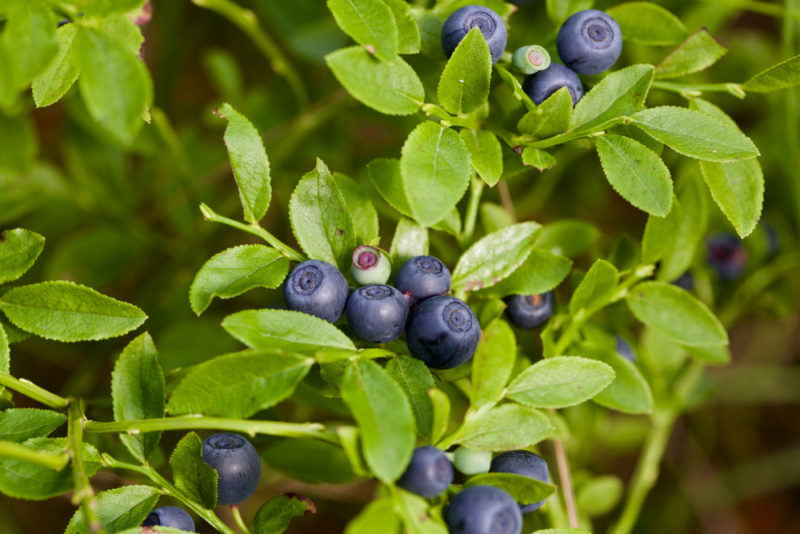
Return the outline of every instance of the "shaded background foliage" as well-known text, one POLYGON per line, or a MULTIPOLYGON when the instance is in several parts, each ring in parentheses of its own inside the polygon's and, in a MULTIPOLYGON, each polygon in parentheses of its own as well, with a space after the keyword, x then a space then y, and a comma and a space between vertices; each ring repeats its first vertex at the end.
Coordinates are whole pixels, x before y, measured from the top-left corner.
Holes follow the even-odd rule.
MULTIPOLYGON (((186 296, 194 274, 209 256, 250 238, 224 226, 205 224, 196 206, 211 202, 218 213, 238 217, 240 206, 221 136, 226 123, 211 112, 224 100, 251 119, 262 134, 272 167, 273 204, 262 224, 288 243, 294 243, 288 223, 288 199, 300 175, 314 167, 316 157, 362 184, 379 210, 386 249, 398 214, 386 206, 366 175, 365 165, 376 157, 395 157, 417 117, 387 117, 356 103, 340 86, 322 60, 325 54, 348 43, 321 0, 245 1, 299 72, 312 104, 301 112, 295 94, 246 35, 219 15, 183 1, 153 1, 153 19, 145 28, 144 57, 154 80, 153 124, 144 128, 130 148, 115 144, 91 122, 76 90, 55 106, 34 110, 28 98, 0 119, 0 160, 9 171, 0 171, 0 227, 26 227, 47 237, 48 243, 39 262, 22 280, 72 279, 145 309, 166 372, 239 347, 219 326, 223 316, 246 307, 281 306, 280 291, 254 290, 233 301, 219 301, 199 319, 190 310, 186 296)), ((712 371, 695 409, 676 427, 660 479, 646 506, 636 532, 800 532, 800 431, 795 410, 800 400, 798 357, 797 269, 783 273, 755 298, 738 303, 731 296, 739 283, 713 286, 713 298, 738 316, 731 333, 732 366, 712 371)), ((637 240, 647 218, 612 191, 591 149, 575 142, 558 150, 558 166, 543 173, 529 169, 506 180, 518 219, 544 222, 571 217, 588 220, 600 230, 575 263, 584 270, 627 232, 637 240)), ((658 2, 679 16, 690 32, 705 26, 730 51, 711 71, 693 75, 698 83, 744 80, 797 51, 798 2, 680 1, 658 2)), ((797 90, 739 100, 725 93, 705 96, 726 109, 761 149, 766 185, 764 216, 779 232, 781 252, 796 250, 800 215, 798 94, 797 90)), ((618 414, 587 404, 565 411, 572 433, 567 445, 573 461, 580 505, 597 508, 599 529, 604 525, 602 498, 613 494, 618 484, 610 479, 606 488, 581 487, 581 477, 609 473, 627 481, 648 426, 645 419, 618 414)), ((125 339, 63 345, 32 338, 15 346, 14 373, 56 391, 97 399, 108 397, 111 366, 125 339)), ((310 486, 267 467, 261 496, 297 490, 316 500, 319 514, 298 519, 289 532, 338 532, 372 495, 372 483, 310 486)), ((60 531, 74 510, 67 497, 33 504, 0 497, 0 534, 60 531)), ((553 30, 541 1, 534 1, 512 16, 509 48, 546 40, 553 30)), ((659 61, 670 47, 625 46, 620 64, 659 61)), ((313 404, 284 403, 275 408, 286 420, 315 420, 313 404)), ((446 235, 431 231, 432 242, 444 261, 452 265, 460 252, 446 235)), ((751 274, 765 247, 765 231, 759 227, 745 242, 751 252, 751 274)), ((421 76, 439 74, 429 60, 417 56, 409 60, 421 76)), ((650 105, 680 104, 680 96, 653 91, 650 105)), ((729 230, 723 215, 712 205, 710 231, 729 230)), ((123 480, 106 472, 94 479, 99 489, 115 487, 123 480)), ((494 91, 492 104, 502 109, 511 92, 494 91)), ((484 191, 484 201, 503 203, 498 187, 484 191)), ((696 170, 681 167, 664 154, 675 175, 696 170)), ((641 350, 655 357, 659 347, 644 343, 641 350)), ((109 411, 89 415, 96 418, 109 417, 109 411)), ((277 441, 260 436, 262 446, 277 441)), ((165 451, 177 437, 168 435, 165 451)), ((599 9, 614 2, 596 2, 599 9)))

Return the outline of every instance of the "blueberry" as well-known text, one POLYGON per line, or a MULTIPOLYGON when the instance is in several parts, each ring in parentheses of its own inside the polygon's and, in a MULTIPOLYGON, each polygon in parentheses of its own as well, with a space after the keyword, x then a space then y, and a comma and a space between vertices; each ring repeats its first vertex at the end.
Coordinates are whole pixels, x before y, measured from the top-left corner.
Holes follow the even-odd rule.
POLYGON ((410 305, 413 306, 426 299, 431 297, 448 293, 451 285, 451 276, 449 270, 439 259, 429 256, 417 256, 410 259, 403 264, 397 273, 395 287, 403 293, 408 300, 410 305))
POLYGON ((341 272, 335 267, 327 262, 316 260, 311 260, 300 263, 291 273, 284 284, 284 296, 288 309, 304 312, 321 318, 333 323, 342 315, 349 293, 347 282, 341 272))
POLYGON ((545 323, 550 317, 553 311, 553 296, 552 291, 541 294, 529 295, 511 295, 505 299, 507 306, 506 313, 513 324, 519 328, 528 329, 535 328, 545 323))
POLYGON ((707 241, 707 256, 709 264, 722 280, 731 280, 739 277, 745 269, 747 261, 747 254, 741 240, 736 236, 732 234, 717 234, 707 241))
POLYGON ((636 358, 635 352, 630 344, 622 337, 618 335, 615 336, 616 342, 616 350, 617 354, 631 362, 635 362, 636 358))
POLYGON ((445 520, 448 526, 450 534, 520 534, 522 529, 522 518, 519 506, 509 494, 503 490, 492 486, 479 485, 464 489, 454 496, 445 514, 445 520))
POLYGON ((178 507, 172 506, 165 506, 154 509, 147 517, 141 525, 143 527, 160 526, 169 527, 190 532, 196 532, 194 523, 190 515, 184 510, 178 507))
POLYGON ((398 339, 404 330, 409 310, 408 304, 402 293, 391 286, 376 284, 362 287, 353 292, 348 299, 346 307, 346 312, 349 324, 357 335, 364 340, 374 343, 385 343, 398 339))
POLYGON ((227 505, 236 504, 245 500, 255 491, 258 486, 261 473, 261 463, 257 452, 250 442, 237 434, 229 433, 216 433, 206 438, 203 443, 203 458, 205 462, 216 470, 218 474, 218 504, 227 505))
MULTIPOLYGON (((544 482, 549 482, 549 473, 547 464, 543 458, 536 454, 525 450, 515 450, 500 454, 492 460, 490 472, 499 473, 511 473, 529 477, 544 482)), ((530 504, 520 503, 521 513, 526 514, 538 509, 546 502, 543 500, 538 502, 530 504)))
POLYGON ((397 483, 401 488, 426 498, 432 498, 444 492, 452 482, 454 473, 452 464, 443 451, 433 446, 423 446, 415 449, 409 464, 397 483))
POLYGON ((694 278, 691 272, 687 271, 671 283, 687 291, 691 291, 694 287, 694 278))
POLYGON ((532 101, 538 106, 558 90, 563 87, 567 87, 574 105, 583 97, 583 87, 581 81, 573 71, 563 65, 556 63, 552 63, 547 69, 537 72, 526 77, 523 83, 523 88, 532 101))
POLYGON ((437 296, 424 301, 415 309, 411 311, 407 332, 407 343, 411 355, 435 369, 449 369, 469 361, 473 356, 481 335, 478 320, 467 304, 456 298, 448 296, 437 296))
POLYGON ((622 36, 621 31, 617 23, 612 17, 601 11, 591 9, 578 12, 570 16, 559 29, 557 40, 557 49, 560 57, 567 67, 580 74, 591 75, 600 73, 609 69, 618 60, 622 47, 622 36))
POLYGON ((360 285, 383 284, 387 281, 391 273, 391 266, 389 261, 385 254, 375 247, 365 246, 356 247, 352 256, 351 273, 355 281, 360 285))
POLYGON ((487 7, 475 5, 467 5, 453 12, 444 23, 441 35, 443 49, 447 57, 450 57, 460 42, 472 28, 478 27, 483 35, 489 47, 493 64, 497 62, 504 52, 507 41, 507 31, 504 23, 499 15, 487 7))
POLYGON ((491 459, 491 452, 473 449, 461 446, 454 451, 453 458, 453 464, 460 472, 466 475, 474 475, 488 472, 490 467, 491 459))

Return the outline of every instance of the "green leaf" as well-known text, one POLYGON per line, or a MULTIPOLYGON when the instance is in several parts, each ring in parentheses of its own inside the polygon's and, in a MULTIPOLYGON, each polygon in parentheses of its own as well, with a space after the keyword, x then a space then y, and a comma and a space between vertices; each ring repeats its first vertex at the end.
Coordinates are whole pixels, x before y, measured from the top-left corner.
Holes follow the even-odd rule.
POLYGON ((516 359, 517 349, 516 340, 513 332, 508 323, 500 319, 495 319, 483 329, 483 334, 478 345, 473 358, 471 381, 472 385, 471 398, 471 403, 474 408, 478 408, 497 403, 503 396, 504 389, 512 373, 516 359))
POLYGON ((576 103, 572 117, 571 130, 590 131, 596 126, 606 121, 623 116, 627 116, 644 109, 644 103, 649 91, 653 76, 653 65, 640 64, 627 67, 606 76, 576 103))
MULTIPOLYGON (((10 373, 10 342, 2 323, 0 323, 0 372, 10 373)), ((0 396, 4 393, 5 389, 4 387, 0 386, 0 396)), ((1 436, 0 439, 4 439, 1 436)))
POLYGON ((0 327, 5 333, 9 345, 25 340, 31 337, 32 335, 19 329, 12 324, 0 313, 0 327))
POLYGON ((795 87, 800 83, 800 55, 797 55, 767 69, 757 74, 750 79, 743 85, 743 89, 748 92, 765 93, 788 89, 795 87))
POLYGON ((388 497, 371 501, 346 527, 344 534, 397 534, 400 527, 399 520, 394 511, 394 500, 388 497))
POLYGON ((324 162, 318 159, 316 168, 303 176, 296 186, 289 203, 291 225, 298 242, 309 258, 322 260, 337 266, 342 270, 348 269, 351 261, 351 254, 356 245, 355 232, 345 199, 324 162))
POLYGON ((373 184, 385 201, 396 210, 408 217, 412 217, 411 210, 403 185, 400 169, 400 161, 397 159, 380 158, 372 161, 366 166, 373 184))
POLYGON ((472 416, 467 416, 460 428, 445 440, 448 446, 457 443, 474 449, 494 451, 502 451, 526 448, 544 439, 553 431, 553 427, 548 418, 536 410, 517 404, 505 404, 475 412, 472 416))
POLYGON ((482 202, 480 206, 480 219, 485 229, 486 233, 491 233, 511 225, 514 222, 509 214, 502 205, 491 202, 482 202))
POLYGON ((522 103, 525 108, 529 111, 533 111, 536 107, 536 106, 528 95, 524 90, 521 84, 514 74, 510 72, 500 63, 494 65, 494 70, 498 73, 501 78, 512 91, 513 97, 517 100, 522 103))
POLYGON ((384 483, 390 483, 395 480, 404 472, 413 452, 415 437, 414 417, 408 399, 398 384, 378 365, 370 360, 357 360, 349 363, 341 385, 342 397, 358 424, 361 433, 364 456, 369 467, 376 477, 384 483))
POLYGON ((494 133, 486 130, 479 130, 461 129, 460 135, 470 154, 472 164, 476 171, 484 182, 491 187, 497 183, 502 175, 503 168, 502 151, 500 143, 494 133))
MULTIPOLYGON (((73 489, 73 482, 72 469, 68 466, 58 472, 43 466, 10 458, 0 457, 0 492, 14 498, 40 501, 48 499, 65 493, 73 489)), ((64 452, 66 448, 66 438, 42 438, 28 439, 21 444, 33 450, 56 454, 64 452)), ((92 446, 84 443, 81 454, 83 459, 85 472, 88 477, 92 476, 101 468, 101 460, 98 451, 92 446)))
POLYGON ((433 410, 432 421, 431 442, 437 444, 446 431, 448 426, 451 406, 449 398, 445 393, 438 389, 432 388, 427 393, 431 401, 433 410))
POLYGON ((43 249, 45 238, 39 234, 22 228, 0 232, 0 284, 15 280, 20 277, 31 268, 43 249))
POLYGON ((728 162, 758 156, 759 151, 750 139, 740 132, 704 113, 679 107, 662 106, 644 110, 633 115, 632 122, 650 136, 667 145, 677 152, 689 157, 707 161, 728 162))
POLYGON ((371 243, 379 237, 379 222, 377 212, 372 203, 360 185, 348 177, 340 173, 336 172, 332 176, 344 197, 347 207, 352 219, 357 241, 362 244, 366 244, 371 243))
POLYGON ((82 27, 75 40, 75 50, 77 63, 81 73, 79 80, 80 91, 90 115, 116 138, 124 144, 130 144, 142 125, 142 117, 152 99, 152 82, 144 62, 127 48, 124 44, 98 29, 82 27))
POLYGON ((417 495, 398 488, 395 492, 396 511, 401 517, 405 528, 403 533, 412 534, 447 534, 448 530, 442 521, 440 513, 429 505, 428 501, 417 495))
POLYGON ((575 257, 596 242, 600 233, 598 229, 590 223, 584 221, 571 219, 562 219, 557 222, 545 225, 536 243, 536 247, 568 258, 575 257))
POLYGON ((189 298, 192 309, 198 316, 207 309, 214 297, 226 299, 240 295, 256 287, 277 288, 283 283, 289 268, 289 261, 276 250, 263 245, 243 245, 224 250, 211 258, 200 268, 191 285, 189 298))
POLYGON ((488 45, 479 27, 473 27, 459 43, 445 66, 440 79, 437 92, 438 99, 443 108, 452 114, 461 115, 469 113, 486 103, 488 99, 492 65, 491 56, 488 45))
POLYGON ((398 57, 390 61, 380 61, 374 58, 362 47, 350 47, 330 53, 325 58, 326 62, 336 78, 354 98, 371 108, 388 115, 409 115, 417 112, 425 99, 425 91, 422 83, 414 70, 403 59, 398 57))
POLYGON ((140 7, 144 2, 144 0, 91 0, 88 2, 84 2, 86 5, 84 9, 86 14, 104 16, 106 16, 117 13, 126 13, 134 10, 140 7))
POLYGON ((449 234, 455 237, 459 236, 461 232, 461 218, 457 208, 455 207, 447 213, 443 219, 431 226, 431 229, 441 231, 449 234))
POLYGON ((535 248, 522 265, 508 277, 487 289, 478 291, 476 295, 483 297, 491 296, 500 298, 516 294, 529 295, 545 293, 557 287, 567 276, 571 270, 572 262, 566 258, 551 253, 547 251, 535 248))
POLYGON ((78 31, 78 24, 67 24, 57 29, 56 34, 58 45, 58 51, 54 60, 50 62, 48 67, 32 80, 32 94, 37 107, 45 107, 53 104, 62 98, 78 79, 79 73, 75 57, 74 44, 78 31))
POLYGON ((580 485, 579 489, 576 496, 578 506, 581 511, 593 517, 607 514, 612 511, 620 501, 624 491, 624 487, 621 481, 618 477, 611 475, 607 475, 594 478, 580 485))
POLYGON ((466 191, 471 173, 471 162, 469 152, 462 139, 455 131, 433 122, 428 121, 420 124, 411 132, 403 146, 400 164, 403 186, 411 213, 420 224, 430 226, 439 221, 453 209, 466 191))
POLYGON ((521 156, 523 164, 528 166, 532 166, 542 172, 553 167, 557 164, 557 160, 549 152, 529 146, 524 148, 521 156))
MULTIPOLYGON (((136 420, 165 417, 165 381, 158 359, 158 353, 149 334, 144 333, 129 343, 116 362, 112 375, 111 387, 112 401, 115 421, 136 420)), ((121 435, 120 439, 134 457, 145 462, 157 446, 161 435, 160 431, 134 435, 121 435)))
POLYGON ((616 268, 610 263, 601 259, 594 263, 575 290, 570 303, 570 314, 574 316, 580 312, 589 313, 606 305, 611 299, 615 292, 619 275, 616 268))
POLYGON ((413 221, 405 218, 401 218, 397 225, 391 245, 390 252, 394 266, 400 267, 410 258, 421 255, 427 255, 429 252, 429 242, 427 229, 413 221))
POLYGON ((39 146, 35 126, 30 117, 21 114, 16 116, 0 115, 0 186, 2 193, 0 197, 0 221, 10 223, 26 212, 25 203, 27 201, 34 205, 35 200, 34 196, 38 193, 37 188, 30 183, 30 179, 27 174, 36 171, 34 166, 39 146), (16 209, 20 211, 15 214, 16 209), (7 173, 2 171, 12 171, 7 173))
POLYGON ((503 280, 522 265, 533 249, 535 240, 542 226, 534 222, 525 222, 512 225, 487 235, 471 246, 460 258, 452 274, 452 285, 454 290, 462 289, 468 291, 472 291, 489 287, 503 280))
POLYGON ((673 285, 661 282, 643 282, 634 287, 626 298, 626 302, 636 318, 646 325, 664 334, 676 343, 688 346, 711 346, 726 345, 729 339, 721 323, 704 304, 685 291, 673 285))
POLYGON ((397 26, 398 36, 398 54, 414 54, 420 51, 420 32, 411 10, 409 4, 403 0, 383 0, 392 11, 397 26))
POLYGON ((730 363, 731 359, 730 350, 728 346, 715 346, 711 347, 686 347, 686 349, 694 358, 710 365, 726 365, 730 363))
POLYGON ((546 0, 546 5, 547 13, 554 24, 561 25, 567 17, 577 12, 592 8, 595 0, 546 0))
POLYGON ((758 159, 752 158, 723 164, 704 161, 700 161, 700 168, 714 200, 742 238, 750 235, 755 228, 760 218, 764 199, 764 177, 758 159))
POLYGON ((297 494, 284 494, 272 497, 263 504, 256 513, 253 519, 252 526, 253 534, 283 534, 294 518, 303 516, 307 513, 316 513, 316 506, 307 498, 297 494))
POLYGON ((220 356, 196 366, 178 385, 170 397, 167 408, 172 415, 202 413, 206 415, 236 418, 246 418, 261 410, 271 407, 291 395, 297 385, 308 372, 313 364, 313 359, 290 353, 247 351, 220 356))
POLYGON ((245 220, 254 224, 258 223, 265 215, 270 205, 272 192, 269 161, 261 138, 257 130, 249 120, 225 102, 218 109, 216 113, 228 122, 224 135, 224 140, 235 179, 237 183, 245 220))
POLYGON ((613 6, 606 10, 606 13, 615 19, 619 26, 624 40, 651 45, 667 45, 681 42, 687 37, 688 31, 682 21, 666 9, 652 2, 627 2, 613 6))
POLYGON ((544 359, 529 367, 516 377, 508 387, 508 398, 535 408, 563 408, 581 403, 592 398, 608 386, 614 380, 615 374, 611 367, 598 361, 572 356, 564 356, 544 359))
POLYGON ((718 61, 728 51, 704 27, 691 35, 680 45, 661 61, 656 68, 655 75, 656 79, 668 79, 683 76, 704 70, 718 61))
POLYGON ((49 6, 43 3, 30 1, 9 5, 4 31, 0 35, 0 46, 4 46, 9 53, 11 68, 2 74, 10 77, 13 81, 13 86, 17 89, 25 88, 35 76, 45 69, 53 58, 58 52, 58 41, 56 37, 57 24, 54 15, 49 6))
MULTIPOLYGON (((155 505, 160 495, 160 491, 156 487, 137 485, 130 485, 98 493, 96 497, 96 514, 104 529, 109 532, 117 532, 141 525, 155 505)), ((83 508, 79 508, 72 517, 66 529, 65 534, 82 534, 92 531, 84 515, 83 508)))
POLYGON ((101 294, 92 289, 65 281, 52 281, 13 288, 0 297, 0 308, 14 325, 26 331, 47 339, 66 342, 105 339, 122 335, 138 327, 146 320, 147 316, 137 307, 101 294))
POLYGON ((470 478, 464 485, 465 488, 481 485, 487 485, 497 487, 507 492, 516 501, 521 504, 532 504, 546 499, 556 491, 556 487, 550 484, 528 476, 510 473, 493 473, 487 473, 479 474, 470 478))
POLYGON ((66 417, 62 414, 54 411, 30 408, 12 408, 0 412, 0 440, 16 442, 22 442, 31 438, 44 437, 48 435, 66 421, 66 417))
POLYGON ((410 401, 419 434, 426 437, 431 435, 431 431, 433 416, 433 408, 427 391, 435 387, 433 376, 422 361, 403 354, 398 354, 386 364, 385 370, 402 388, 410 401))
POLYGON ((670 171, 658 155, 642 144, 630 138, 611 134, 607 134, 597 138, 596 143, 597 152, 604 172, 610 184, 619 194, 637 208, 656 216, 665 216, 670 210, 673 195, 670 171))
POLYGON ((569 127, 572 120, 573 106, 572 98, 567 87, 562 87, 533 109, 525 114, 519 121, 517 126, 520 133, 534 136, 538 138, 546 138, 566 131, 569 127))
POLYGON ((595 403, 624 413, 637 414, 645 414, 653 412, 653 397, 649 385, 638 369, 636 365, 619 355, 613 346, 608 347, 591 344, 585 344, 580 347, 581 355, 603 362, 612 368, 616 376, 611 384, 592 399, 595 403))
POLYGON ((356 478, 346 455, 340 446, 315 439, 291 438, 282 440, 266 449, 261 453, 264 460, 272 469, 282 472, 292 478, 311 483, 329 483, 338 484, 351 481, 356 478))
POLYGON ((327 0, 328 7, 340 28, 357 42, 362 45, 370 52, 382 60, 392 60, 398 55, 398 30, 392 10, 381 0, 327 0))
POLYGON ((256 349, 278 349, 288 351, 308 352, 327 347, 356 350, 355 345, 343 332, 329 322, 314 316, 297 311, 273 309, 260 309, 258 310, 246 310, 227 316, 223 321, 222 325, 228 333, 249 347, 256 349))
POLYGON ((217 503, 217 496, 218 474, 216 470, 205 462, 203 458, 203 444, 201 438, 193 431, 184 436, 176 446, 169 459, 169 464, 172 469, 175 486, 194 501, 207 509, 213 509, 217 503))

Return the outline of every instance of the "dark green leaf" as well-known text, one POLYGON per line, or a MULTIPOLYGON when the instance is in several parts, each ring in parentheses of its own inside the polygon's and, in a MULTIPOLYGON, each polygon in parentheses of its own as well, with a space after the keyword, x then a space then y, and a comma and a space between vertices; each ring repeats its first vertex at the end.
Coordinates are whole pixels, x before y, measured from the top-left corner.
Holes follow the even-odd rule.
POLYGON ((216 470, 205 462, 203 458, 203 444, 201 438, 193 431, 184 436, 176 446, 169 459, 169 464, 172 469, 175 486, 194 501, 207 509, 213 509, 217 503, 217 493, 218 475, 216 470))
POLYGON ((562 87, 550 96, 546 100, 524 115, 519 121, 517 126, 520 132, 540 138, 546 138, 566 131, 569 127, 572 120, 573 106, 572 98, 567 87, 562 87))
POLYGON ((800 84, 800 55, 788 59, 761 72, 754 76, 743 85, 743 89, 750 92, 763 93, 777 91, 791 88, 800 84))
POLYGON ((488 98, 492 64, 489 48, 479 27, 474 27, 464 36, 447 62, 440 79, 437 92, 439 101, 443 108, 452 114, 460 115, 469 113, 486 103, 488 98))
POLYGON ((755 228, 761 215, 764 196, 764 177, 757 157, 723 164, 705 161, 699 161, 702 174, 714 200, 742 238, 750 235, 755 228))
POLYGON ((45 238, 39 234, 22 228, 0 232, 0 284, 15 280, 20 277, 31 268, 43 249, 45 238))
POLYGON ((728 51, 704 28, 702 28, 689 37, 663 60, 656 68, 655 77, 659 79, 665 79, 683 76, 703 70, 711 66, 723 56, 728 51))
MULTIPOLYGON (((160 495, 159 489, 150 486, 130 485, 98 493, 96 497, 96 514, 104 529, 110 532, 117 532, 141 525, 155 505, 160 495)), ((84 534, 92 531, 84 515, 83 508, 79 508, 73 515, 66 529, 65 534, 84 534)))
POLYGON ((398 354, 387 363, 385 370, 402 388, 410 401, 419 434, 423 436, 430 436, 433 416, 433 408, 427 392, 435 386, 433 377, 427 367, 422 361, 403 354, 398 354))
POLYGON ((29 408, 12 408, 0 412, 0 440, 16 442, 22 442, 32 438, 47 436, 66 421, 66 416, 55 411, 29 408))
POLYGON ((542 360, 528 368, 516 377, 508 387, 508 396, 515 401, 537 408, 562 408, 581 403, 592 398, 604 389, 614 380, 615 374, 612 368, 598 361, 572 356, 560 356, 542 360))
POLYGON ((313 439, 294 438, 282 440, 263 451, 262 455, 266 463, 273 469, 280 471, 293 478, 310 483, 342 483, 351 481, 356 477, 342 448, 327 442, 313 439))
POLYGON ((502 398, 504 389, 510 377, 513 370, 517 352, 516 340, 513 332, 508 324, 501 319, 496 319, 483 329, 483 334, 473 357, 471 381, 472 385, 471 403, 474 408, 480 408, 486 405, 495 404, 502 398))
POLYGON ((544 439, 553 431, 553 427, 547 417, 534 409, 516 404, 505 404, 488 409, 484 409, 466 417, 462 425, 455 433, 443 441, 449 446, 456 443, 479 450, 500 451, 526 448, 544 439))
POLYGON ((606 76, 596 85, 576 104, 572 117, 571 129, 582 131, 591 131, 593 127, 616 117, 627 116, 644 109, 644 105, 653 77, 653 65, 631 65, 606 76))
POLYGON ((398 29, 391 9, 381 0, 327 0, 327 4, 340 28, 357 42, 379 58, 387 61, 395 58, 398 53, 398 29))
POLYGON ((555 492, 556 487, 552 485, 534 478, 522 475, 510 473, 484 473, 472 477, 466 482, 464 487, 470 487, 480 485, 487 485, 497 487, 505 491, 514 498, 514 500, 521 504, 530 504, 544 500, 555 492))
POLYGON ((688 32, 682 21, 665 8, 651 2, 637 2, 624 3, 613 6, 605 11, 614 18, 620 27, 623 39, 634 42, 652 45, 667 45, 680 42, 687 37, 688 32))
POLYGON ((303 516, 307 513, 316 513, 316 506, 307 498, 297 494, 283 494, 270 498, 260 507, 255 516, 252 524, 253 534, 281 534, 287 529, 294 518, 303 516))
POLYGON ((494 186, 502 176, 503 164, 501 146, 497 138, 492 132, 485 130, 479 130, 461 129, 460 135, 470 153, 471 160, 472 164, 476 171, 486 184, 490 186, 494 186))

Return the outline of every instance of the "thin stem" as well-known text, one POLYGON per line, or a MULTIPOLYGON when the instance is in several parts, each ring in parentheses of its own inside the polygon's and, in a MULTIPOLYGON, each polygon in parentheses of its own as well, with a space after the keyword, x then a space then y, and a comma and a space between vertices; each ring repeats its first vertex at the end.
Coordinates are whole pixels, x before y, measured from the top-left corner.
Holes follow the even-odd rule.
POLYGON ((48 391, 30 381, 23 379, 18 379, 6 372, 0 371, 0 385, 6 387, 54 409, 63 409, 69 407, 69 400, 48 391))
POLYGON ((246 224, 220 215, 213 211, 208 205, 201 203, 200 209, 205 219, 209 221, 224 224, 261 238, 290 259, 296 261, 301 262, 306 260, 306 258, 289 246, 285 244, 261 226, 257 224, 246 224))
POLYGON ((670 91, 678 93, 688 98, 700 96, 704 92, 722 92, 730 94, 735 97, 741 99, 745 99, 746 93, 741 84, 733 83, 695 84, 682 84, 670 82, 654 81, 651 86, 655 88, 670 91))
POLYGON ((68 453, 71 459, 74 489, 72 496, 72 503, 80 506, 89 529, 90 533, 101 534, 106 534, 97 512, 97 500, 87 474, 82 455, 83 445, 83 434, 85 418, 80 401, 76 400, 70 404, 68 411, 68 430, 67 443, 68 453))
POLYGON ((466 212, 463 230, 459 240, 461 247, 467 247, 472 241, 474 234, 480 200, 484 185, 484 181, 473 175, 470 185, 470 195, 466 212))
POLYGON ((259 434, 287 437, 304 437, 317 439, 339 445, 339 441, 334 433, 328 432, 322 424, 316 423, 291 423, 281 422, 207 417, 195 415, 173 417, 111 422, 86 421, 85 428, 86 433, 127 433, 132 434, 171 430, 210 429, 215 429, 242 432, 252 436, 259 434))
POLYGON ((575 497, 572 484, 570 470, 565 448, 563 442, 559 439, 554 439, 553 443, 559 474, 559 478, 561 485, 561 493, 564 499, 567 515, 570 527, 575 528, 579 528, 579 520, 575 497))
POLYGON ((587 130, 581 129, 556 135, 545 139, 538 140, 531 136, 518 136, 514 141, 514 145, 524 145, 536 148, 547 148, 565 143, 585 137, 593 137, 599 135, 605 130, 614 126, 631 121, 630 117, 620 116, 601 123, 587 130))
POLYGON ((4 440, 0 440, 0 457, 13 459, 38 465, 57 471, 63 469, 69 463, 69 456, 65 453, 56 454, 40 450, 36 450, 21 444, 4 440))
POLYGON ((445 110, 439 106, 431 103, 426 103, 421 106, 422 111, 428 116, 434 116, 440 119, 448 125, 458 126, 471 129, 476 129, 480 128, 480 124, 475 119, 454 116, 450 114, 445 110))
POLYGON ((242 30, 254 43, 259 50, 270 63, 274 71, 285 79, 289 85, 300 107, 305 108, 309 100, 306 86, 287 58, 276 43, 260 24, 255 14, 250 10, 244 8, 229 0, 191 0, 195 5, 214 11, 227 19, 242 30))
POLYGON ((233 504, 230 508, 231 508, 232 515, 236 524, 241 531, 245 534, 252 534, 243 519, 241 515, 238 505, 233 504))

